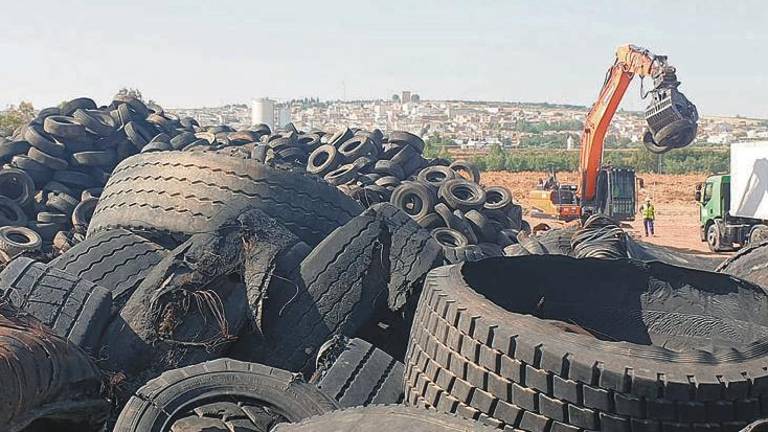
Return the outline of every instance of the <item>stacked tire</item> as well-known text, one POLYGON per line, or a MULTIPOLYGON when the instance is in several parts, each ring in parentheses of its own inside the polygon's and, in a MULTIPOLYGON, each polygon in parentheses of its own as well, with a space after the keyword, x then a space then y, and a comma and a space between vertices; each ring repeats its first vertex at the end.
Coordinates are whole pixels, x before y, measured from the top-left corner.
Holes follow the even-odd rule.
POLYGON ((406 400, 412 405, 425 406, 475 419, 498 428, 532 431, 627 430, 736 430, 768 413, 768 375, 764 369, 767 301, 765 292, 757 286, 720 275, 659 264, 550 256, 510 257, 438 268, 428 275, 416 313, 406 360, 406 400), (742 319, 753 323, 751 328, 741 327, 742 319))

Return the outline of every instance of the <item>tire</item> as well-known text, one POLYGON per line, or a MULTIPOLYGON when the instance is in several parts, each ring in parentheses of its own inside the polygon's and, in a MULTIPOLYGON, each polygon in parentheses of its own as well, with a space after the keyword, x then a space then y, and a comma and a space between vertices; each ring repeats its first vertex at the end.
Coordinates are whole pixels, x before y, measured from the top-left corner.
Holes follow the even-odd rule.
POLYGON ((470 162, 463 160, 457 160, 450 164, 450 168, 457 172, 459 176, 463 177, 469 181, 479 184, 480 182, 480 175, 479 170, 476 165, 470 162))
POLYGON ((388 134, 388 142, 395 144, 406 145, 406 144, 416 150, 419 154, 423 153, 425 143, 421 138, 415 135, 408 132, 402 131, 393 131, 388 134))
POLYGON ((33 179, 24 171, 13 168, 2 168, 0 171, 0 194, 16 202, 22 209, 33 202, 35 191, 35 187, 33 179))
POLYGON ((82 189, 89 188, 97 186, 98 181, 89 175, 79 171, 69 170, 55 171, 53 175, 53 180, 75 189, 82 189))
POLYGON ((418 218, 423 217, 432 212, 435 204, 435 198, 433 193, 425 186, 421 184, 413 182, 402 183, 393 190, 390 200, 390 203, 403 211, 413 218, 418 218))
POLYGON ((82 201, 74 208, 71 219, 72 225, 76 232, 84 234, 86 233, 96 207, 98 204, 99 200, 95 198, 91 198, 82 201))
MULTIPOLYGON (((109 167, 114 166, 117 156, 116 152, 110 149, 109 150, 85 151, 72 154, 72 159, 76 164, 78 166, 86 166, 109 167)), ((163 150, 170 150, 170 144, 164 143, 151 143, 154 144, 163 145, 163 150)))
POLYGON ((32 159, 41 164, 54 171, 59 170, 63 170, 68 167, 68 163, 66 160, 55 157, 47 154, 33 147, 31 147, 28 152, 28 156, 32 159))
MULTIPOLYGON (((443 267, 429 273, 417 308, 406 359, 406 400, 475 418, 485 418, 497 427, 539 431, 587 429, 609 431, 652 430, 673 425, 690 431, 695 426, 733 431, 764 414, 766 407, 758 402, 768 393, 768 374, 763 368, 766 354, 764 346, 765 331, 740 328, 739 320, 768 308, 768 295, 754 285, 723 276, 656 263, 645 264, 630 260, 575 259, 555 256, 494 258, 475 263, 443 267), (522 285, 507 281, 527 281, 522 285)), ((767 323, 753 322, 760 328, 767 323)))
POLYGON ((728 274, 751 282, 768 290, 768 243, 757 244, 742 249, 719 265, 715 271, 728 274))
POLYGON ((706 238, 707 244, 710 250, 715 253, 720 252, 727 250, 727 248, 722 245, 722 237, 720 228, 718 222, 712 222, 707 229, 706 238))
POLYGON ((117 420, 113 432, 175 432, 174 423, 198 424, 202 423, 207 427, 196 430, 203 431, 215 431, 217 421, 223 426, 222 431, 243 431, 268 432, 273 424, 283 422, 294 422, 334 410, 337 406, 334 401, 313 386, 304 382, 289 372, 252 363, 246 363, 224 358, 182 368, 167 371, 138 390, 125 406, 117 420))
POLYGON ((71 217, 74 211, 80 203, 77 199, 70 195, 63 193, 56 193, 50 192, 48 196, 46 203, 47 208, 63 213, 71 217))
POLYGON ((335 188, 309 177, 273 169, 257 162, 210 154, 198 154, 186 152, 163 152, 133 156, 119 164, 106 185, 89 227, 88 235, 116 228, 124 228, 152 236, 165 236, 169 233, 187 236, 196 232, 207 232, 215 225, 216 218, 227 219, 227 215, 238 214, 246 207, 258 208, 274 218, 308 244, 316 245, 332 231, 361 212, 360 206, 335 188))
POLYGON ((101 335, 109 320, 112 298, 109 291, 102 287, 54 268, 48 268, 43 264, 28 258, 21 257, 12 261, 0 274, 0 286, 4 288, 4 296, 14 306, 38 319, 60 336, 67 339, 90 353, 98 352, 101 335))
POLYGON ((471 210, 464 215, 467 222, 478 239, 483 242, 495 242, 497 234, 489 220, 485 216, 484 214, 476 210, 471 210))
POLYGON ((101 137, 109 137, 115 132, 115 121, 107 112, 98 110, 89 110, 77 109, 72 115, 77 122, 85 127, 87 131, 91 132, 101 137))
POLYGON ((377 153, 375 145, 369 138, 362 136, 355 136, 339 145, 338 150, 340 154, 344 156, 347 160, 352 161, 362 157, 373 157, 377 153))
POLYGON ((387 160, 379 160, 375 163, 373 171, 386 177, 393 177, 402 180, 406 178, 406 175, 403 166, 393 161, 387 160))
POLYGON ((47 425, 46 430, 98 430, 110 408, 108 402, 100 396, 102 374, 85 353, 72 344, 58 336, 31 316, 25 314, 5 302, 0 307, 0 350, 4 359, 0 368, 0 420, 6 432, 17 432, 33 430, 27 426, 36 421, 47 425))
POLYGON ((358 175, 358 167, 352 164, 344 164, 329 172, 323 177, 325 181, 332 185, 337 186, 348 184, 356 180, 358 175))
POLYGON ((57 142, 51 137, 40 127, 36 125, 28 125, 25 132, 24 139, 33 147, 41 151, 56 157, 61 157, 65 155, 66 150, 64 144, 57 142))
POLYGON ((477 183, 473 183, 462 179, 452 179, 444 182, 439 188, 438 195, 441 200, 452 209, 464 212, 472 210, 479 210, 483 208, 486 200, 486 193, 477 183))
POLYGON ((43 125, 45 132, 60 138, 81 138, 85 137, 85 128, 71 117, 67 115, 53 115, 45 118, 43 125))
POLYGON ((504 213, 506 209, 513 204, 512 195, 510 191, 506 187, 500 186, 493 186, 485 189, 486 195, 486 199, 483 207, 485 211, 496 213, 504 213))
POLYGON ((11 259, 23 253, 39 250, 42 244, 42 238, 34 231, 25 227, 4 226, 6 227, 0 227, 0 249, 4 254, 11 259))
POLYGON ((762 243, 768 240, 768 225, 760 224, 755 226, 751 229, 749 234, 748 245, 757 245, 762 243))
POLYGON ((421 227, 431 231, 433 229, 445 226, 444 222, 441 216, 436 213, 430 213, 416 219, 415 220, 421 227))
POLYGON ((366 432, 370 431, 389 432, 404 432, 408 431, 429 432, 489 432, 496 430, 477 422, 466 420, 458 417, 423 409, 395 405, 393 406, 379 406, 348 408, 305 420, 297 424, 283 424, 276 427, 273 432, 366 432))
POLYGON ((27 217, 22 208, 13 200, 7 197, 0 195, 0 226, 21 226, 26 225, 27 217))
POLYGON ((349 407, 384 404, 394 404, 401 403, 403 399, 403 379, 404 365, 385 352, 359 338, 351 339, 340 338, 332 340, 326 352, 321 352, 318 358, 318 367, 310 382, 338 402, 341 407, 349 407))
POLYGON ((421 170, 417 176, 417 180, 421 181, 421 182, 430 184, 439 189, 446 181, 456 179, 457 173, 448 167, 437 165, 439 166, 429 166, 421 170))
POLYGON ((26 154, 30 147, 29 143, 25 141, 0 141, 0 160, 5 160, 9 159, 13 156, 21 154, 26 154))
POLYGON ((160 260, 168 254, 167 250, 156 244, 140 236, 123 229, 116 229, 94 235, 79 243, 49 263, 49 267, 55 268, 99 285, 111 291, 115 304, 123 304, 140 283, 160 260))
POLYGON ((392 310, 399 310, 420 286, 425 274, 442 260, 439 248, 430 238, 428 233, 402 212, 387 204, 376 204, 332 233, 311 252, 301 263, 299 274, 290 289, 271 290, 264 307, 264 347, 258 347, 250 354, 258 362, 278 365, 289 370, 302 372, 308 377, 313 372, 315 355, 322 344, 336 335, 353 333, 388 306, 392 310))
POLYGON ((571 243, 574 235, 578 230, 577 228, 569 227, 567 228, 553 229, 541 234, 537 238, 538 242, 546 249, 548 254, 559 255, 572 255, 574 252, 571 243))

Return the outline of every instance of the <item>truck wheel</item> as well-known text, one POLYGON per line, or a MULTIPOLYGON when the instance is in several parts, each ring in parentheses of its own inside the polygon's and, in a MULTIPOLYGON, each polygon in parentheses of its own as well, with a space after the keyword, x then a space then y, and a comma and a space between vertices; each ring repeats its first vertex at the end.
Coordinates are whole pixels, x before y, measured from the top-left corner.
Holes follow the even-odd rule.
POLYGON ((707 230, 706 239, 709 249, 713 252, 720 252, 724 250, 721 244, 721 232, 719 227, 716 223, 712 223, 707 230))
POLYGON ((748 245, 756 245, 765 242, 768 238, 768 225, 760 224, 753 227, 750 231, 748 241, 748 245))

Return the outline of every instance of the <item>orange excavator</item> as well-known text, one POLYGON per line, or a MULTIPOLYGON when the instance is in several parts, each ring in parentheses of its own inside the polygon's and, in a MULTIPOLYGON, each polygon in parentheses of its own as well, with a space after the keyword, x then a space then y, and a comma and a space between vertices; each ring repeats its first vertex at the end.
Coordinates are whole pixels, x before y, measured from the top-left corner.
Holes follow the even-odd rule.
POLYGON ((634 169, 603 166, 604 139, 612 119, 631 81, 636 76, 653 78, 653 88, 640 96, 644 98, 650 95, 651 99, 645 111, 646 129, 643 138, 644 145, 652 153, 659 154, 691 144, 697 132, 698 113, 695 106, 678 90, 679 82, 676 75, 676 69, 668 64, 666 56, 656 55, 646 49, 629 44, 617 48, 615 62, 608 71, 597 101, 593 105, 585 120, 580 147, 579 183, 576 187, 549 180, 530 194, 534 208, 538 208, 544 215, 564 219, 576 218, 575 213, 583 217, 596 213, 602 213, 616 220, 633 220, 636 210, 636 181, 634 169), (570 200, 563 200, 563 190, 577 189, 577 194, 570 200))

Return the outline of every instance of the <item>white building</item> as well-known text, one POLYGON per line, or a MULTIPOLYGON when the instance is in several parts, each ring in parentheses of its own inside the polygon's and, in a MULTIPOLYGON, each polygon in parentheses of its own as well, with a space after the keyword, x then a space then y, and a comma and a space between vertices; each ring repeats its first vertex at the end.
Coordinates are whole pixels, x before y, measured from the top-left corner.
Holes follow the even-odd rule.
POLYGON ((259 98, 252 101, 251 124, 256 125, 262 123, 268 125, 274 131, 275 113, 274 109, 275 103, 273 100, 266 98, 259 98))

